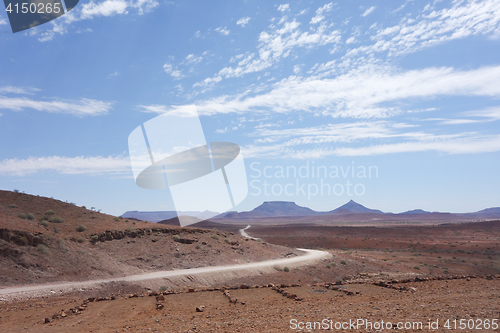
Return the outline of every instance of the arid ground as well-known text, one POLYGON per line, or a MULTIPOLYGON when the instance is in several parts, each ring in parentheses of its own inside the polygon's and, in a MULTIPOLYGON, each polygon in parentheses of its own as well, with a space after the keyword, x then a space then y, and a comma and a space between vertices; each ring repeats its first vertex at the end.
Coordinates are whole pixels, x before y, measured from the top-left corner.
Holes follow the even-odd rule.
POLYGON ((235 226, 214 229, 185 228, 121 219, 52 199, 2 191, 0 195, 0 288, 64 281, 82 281, 100 278, 110 278, 155 271, 235 264, 299 256, 298 247, 328 251, 332 257, 297 266, 278 265, 266 270, 200 275, 132 282, 114 282, 77 288, 51 289, 30 294, 3 295, 0 305, 0 332, 121 332, 125 331, 188 332, 320 332, 325 330, 351 332, 499 332, 494 323, 500 319, 500 221, 495 221, 425 226, 350 227, 298 225, 252 226, 245 231, 259 241, 242 237, 235 226))

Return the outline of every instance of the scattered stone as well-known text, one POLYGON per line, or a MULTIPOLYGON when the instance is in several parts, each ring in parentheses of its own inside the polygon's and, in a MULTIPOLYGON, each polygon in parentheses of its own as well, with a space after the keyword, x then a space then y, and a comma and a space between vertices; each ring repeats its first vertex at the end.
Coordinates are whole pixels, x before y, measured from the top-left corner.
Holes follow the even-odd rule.
POLYGON ((202 305, 197 307, 196 308, 196 312, 203 312, 205 308, 206 307, 202 305))

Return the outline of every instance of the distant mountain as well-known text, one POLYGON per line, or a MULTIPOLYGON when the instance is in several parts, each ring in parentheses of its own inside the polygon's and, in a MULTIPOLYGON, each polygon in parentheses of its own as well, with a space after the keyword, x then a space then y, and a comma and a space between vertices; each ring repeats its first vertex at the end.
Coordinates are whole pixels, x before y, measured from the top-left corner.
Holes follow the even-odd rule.
MULTIPOLYGON (((248 213, 250 215, 257 217, 267 217, 290 216, 307 216, 316 215, 321 214, 309 208, 300 206, 294 202, 278 201, 272 201, 268 202, 265 202, 248 213)), ((239 213, 240 215, 245 213, 239 213)))
POLYGON ((385 213, 380 210, 368 208, 350 199, 349 202, 331 211, 325 212, 318 212, 306 207, 299 206, 295 202, 279 201, 273 201, 263 202, 262 204, 250 211, 244 212, 229 211, 218 215, 214 212, 207 211, 203 212, 185 212, 165 211, 149 212, 129 211, 121 216, 125 218, 134 218, 139 220, 169 224, 178 225, 177 214, 194 217, 193 222, 210 219, 211 222, 226 223, 226 221, 248 223, 243 221, 247 218, 249 223, 258 219, 278 222, 273 220, 274 219, 286 222, 288 217, 297 221, 301 219, 306 223, 317 221, 347 220, 351 221, 367 219, 377 220, 382 219, 388 219, 393 220, 402 219, 406 220, 412 215, 411 220, 441 220, 446 221, 456 219, 465 219, 469 220, 482 219, 495 219, 500 218, 500 207, 487 208, 478 212, 460 214, 433 212, 426 211, 421 209, 416 209, 397 214, 385 213))
POLYGON ((418 214, 431 214, 431 212, 422 210, 423 209, 416 209, 408 211, 407 211, 399 214, 401 214, 401 215, 418 214))
POLYGON ((198 211, 178 211, 180 212, 172 211, 156 211, 148 212, 132 211, 128 211, 121 215, 124 218, 132 218, 144 221, 154 222, 158 222, 171 219, 181 215, 195 217, 201 220, 204 220, 212 217, 218 215, 218 213, 209 211, 200 212, 198 211))
POLYGON ((500 214, 500 207, 491 207, 493 208, 488 208, 477 212, 475 213, 479 213, 494 214, 500 214))
POLYGON ((366 207, 360 204, 359 204, 352 200, 350 200, 350 201, 342 206, 341 206, 336 209, 329 212, 327 212, 327 214, 338 213, 372 213, 385 214, 382 211, 373 209, 366 208, 366 207))

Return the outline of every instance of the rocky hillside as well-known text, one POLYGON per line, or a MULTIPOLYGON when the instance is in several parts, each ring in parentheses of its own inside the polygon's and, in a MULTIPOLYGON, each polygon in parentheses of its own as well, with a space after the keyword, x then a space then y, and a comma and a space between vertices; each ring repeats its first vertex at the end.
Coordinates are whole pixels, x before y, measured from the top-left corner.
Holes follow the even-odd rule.
POLYGON ((0 285, 6 286, 15 284, 103 278, 159 270, 165 270, 257 261, 282 257, 296 251, 285 247, 277 246, 245 238, 236 233, 196 228, 184 228, 137 221, 111 216, 71 204, 52 199, 5 191, 0 191, 0 264, 2 271, 0 278, 0 285))

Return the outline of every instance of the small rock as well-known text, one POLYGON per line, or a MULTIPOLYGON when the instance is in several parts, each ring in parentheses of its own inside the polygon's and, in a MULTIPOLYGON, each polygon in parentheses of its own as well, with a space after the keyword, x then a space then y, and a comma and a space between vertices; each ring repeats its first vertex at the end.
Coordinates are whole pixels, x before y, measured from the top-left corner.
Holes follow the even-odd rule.
POLYGON ((205 308, 206 307, 202 305, 197 307, 196 308, 196 312, 203 312, 205 308))

